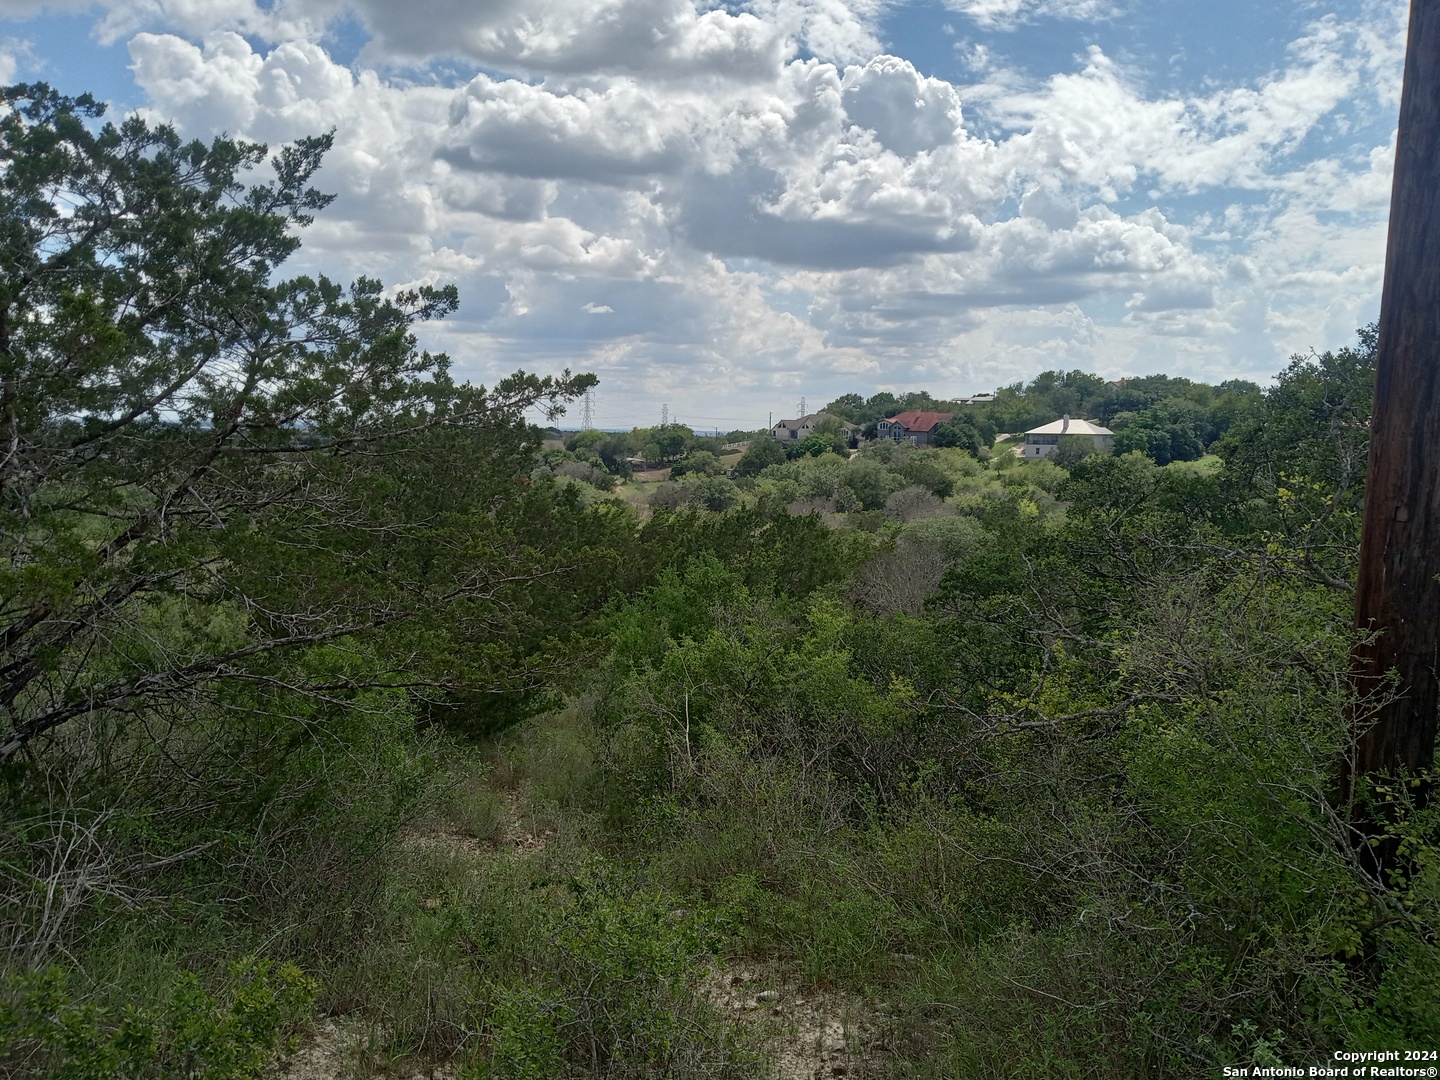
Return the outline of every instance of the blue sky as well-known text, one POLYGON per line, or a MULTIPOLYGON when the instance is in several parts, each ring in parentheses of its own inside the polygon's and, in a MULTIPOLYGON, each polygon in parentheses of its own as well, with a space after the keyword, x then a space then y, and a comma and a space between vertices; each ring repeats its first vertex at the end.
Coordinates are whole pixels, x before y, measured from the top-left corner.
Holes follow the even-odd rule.
POLYGON ((943 396, 979 392, 1061 366, 1114 377, 1162 371, 1209 380, 1270 377, 1292 353, 1343 346, 1377 312, 1407 5, 1396 0, 1270 3, 1178 0, 410 0, 0 0, 0 75, 88 91, 199 136, 222 132, 276 143, 333 127, 337 138, 320 183, 340 196, 307 233, 293 269, 460 286, 460 314, 425 333, 468 377, 487 382, 514 369, 596 371, 595 417, 606 427, 656 422, 661 406, 695 426, 754 427, 803 398, 815 405, 847 391, 926 389, 943 396))

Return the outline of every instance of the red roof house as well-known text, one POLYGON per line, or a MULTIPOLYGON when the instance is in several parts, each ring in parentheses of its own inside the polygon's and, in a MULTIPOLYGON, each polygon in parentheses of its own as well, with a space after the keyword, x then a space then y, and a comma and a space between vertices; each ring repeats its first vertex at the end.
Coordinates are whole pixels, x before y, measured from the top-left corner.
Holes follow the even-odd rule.
POLYGON ((954 414, 928 411, 907 411, 890 418, 883 419, 877 425, 877 437, 881 439, 891 439, 895 441, 909 441, 917 445, 931 445, 934 432, 937 426, 952 419, 954 414))

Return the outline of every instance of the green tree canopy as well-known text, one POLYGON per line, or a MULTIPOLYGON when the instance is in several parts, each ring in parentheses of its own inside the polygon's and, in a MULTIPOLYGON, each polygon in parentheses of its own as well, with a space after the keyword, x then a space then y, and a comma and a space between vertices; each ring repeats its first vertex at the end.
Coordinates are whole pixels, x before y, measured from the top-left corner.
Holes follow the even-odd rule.
POLYGON ((778 441, 766 434, 754 436, 735 469, 737 476, 748 477, 757 476, 769 466, 783 463, 786 459, 786 453, 778 441))
POLYGON ((523 413, 536 406, 550 414, 594 382, 592 377, 517 375, 490 389, 454 383, 445 356, 418 350, 412 328, 456 309, 455 289, 423 287, 387 297, 379 282, 363 278, 347 289, 324 278, 281 278, 276 271, 300 244, 297 234, 330 199, 309 186, 330 138, 308 138, 269 156, 264 146, 219 138, 207 145, 137 119, 101 124, 103 106, 36 84, 0 91, 0 206, 0 443, 0 671, 0 757, 9 757, 47 732, 102 710, 117 716, 232 678, 304 684, 303 674, 278 674, 270 657, 330 640, 389 632, 443 606, 478 630, 482 610, 508 583, 538 572, 545 558, 504 538, 505 508, 523 496, 536 440, 523 413), (206 629, 170 640, 155 621, 162 610, 170 621, 194 616, 206 629), (268 161, 275 179, 246 186, 244 176, 268 161), (489 563, 464 555, 489 543, 489 563))

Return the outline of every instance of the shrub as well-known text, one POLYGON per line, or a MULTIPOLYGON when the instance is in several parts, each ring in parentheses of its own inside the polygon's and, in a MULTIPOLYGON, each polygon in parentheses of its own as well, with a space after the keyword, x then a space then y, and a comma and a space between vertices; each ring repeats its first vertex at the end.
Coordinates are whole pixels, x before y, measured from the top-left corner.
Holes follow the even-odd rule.
POLYGON ((735 468, 736 476, 747 477, 757 476, 770 466, 782 463, 786 460, 785 450, 778 441, 767 434, 752 439, 749 446, 735 468))
POLYGON ((11 977, 4 986, 0 1007, 0 1064, 8 1077, 49 1077, 67 1080, 113 1080, 117 1078, 168 1080, 246 1080, 257 1079, 288 1033, 308 1018, 318 986, 292 965, 259 960, 237 965, 231 972, 231 984, 223 1002, 204 992, 194 974, 178 973, 166 1008, 155 1010, 126 1007, 117 1011, 75 999, 66 973, 56 968, 11 977))

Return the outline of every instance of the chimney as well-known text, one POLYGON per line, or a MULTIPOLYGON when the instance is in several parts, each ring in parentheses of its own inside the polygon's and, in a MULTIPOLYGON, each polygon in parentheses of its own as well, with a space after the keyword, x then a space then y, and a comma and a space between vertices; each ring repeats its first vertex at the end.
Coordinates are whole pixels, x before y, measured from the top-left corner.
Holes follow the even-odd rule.
POLYGON ((1065 434, 1068 430, 1070 419, 1070 415, 1067 413, 1063 415, 1061 434, 1065 434))

